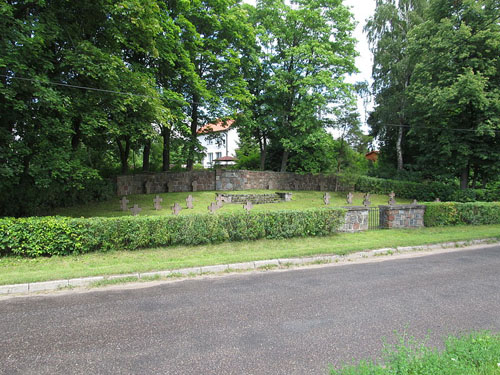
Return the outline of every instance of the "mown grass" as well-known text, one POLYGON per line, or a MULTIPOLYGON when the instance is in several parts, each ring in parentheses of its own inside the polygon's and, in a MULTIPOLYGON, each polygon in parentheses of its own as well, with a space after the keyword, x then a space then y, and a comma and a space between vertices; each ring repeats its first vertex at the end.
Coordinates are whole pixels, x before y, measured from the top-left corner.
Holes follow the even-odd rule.
POLYGON ((223 264, 279 258, 300 257, 324 254, 346 254, 363 250, 390 247, 419 245, 451 241, 458 241, 482 238, 500 237, 500 224, 479 226, 438 227, 407 230, 382 230, 357 233, 341 233, 327 237, 298 238, 283 240, 265 240, 225 243, 205 246, 180 246, 132 251, 120 251, 93 253, 78 255, 31 259, 16 257, 0 257, 0 285, 61 279, 102 275, 122 274, 160 270, 168 270, 199 266, 223 264))
POLYGON ((398 344, 391 347, 386 347, 384 358, 380 363, 369 361, 364 361, 354 366, 348 366, 338 370, 334 369, 329 370, 331 375, 459 375, 500 375, 500 334, 492 334, 488 332, 482 332, 458 337, 451 336, 445 342, 445 350, 441 351, 428 347, 414 339, 401 336, 398 344))
MULTIPOLYGON (((162 210, 155 211, 153 201, 157 194, 128 195, 129 207, 138 204, 142 209, 139 215, 143 216, 150 215, 161 215, 172 214, 171 206, 175 203, 179 203, 183 209, 179 215, 186 215, 196 213, 207 213, 209 205, 215 201, 216 191, 205 191, 201 192, 162 193, 158 195, 163 199, 162 210), (186 199, 190 193, 194 199, 194 209, 186 209, 186 199)), ((112 200, 98 203, 94 203, 78 206, 56 209, 47 214, 52 215, 58 215, 76 217, 90 217, 101 216, 105 217, 124 216, 131 216, 130 211, 121 211, 119 202, 121 197, 112 200)), ((314 191, 292 191, 292 201, 272 204, 264 204, 254 205, 253 211, 265 211, 285 209, 303 209, 315 207, 324 207, 323 198, 324 192, 314 191)), ((347 206, 345 193, 330 192, 331 198, 331 207, 347 206)), ((243 204, 225 204, 217 213, 243 211, 243 204)), ((372 205, 388 204, 388 197, 384 195, 371 195, 372 205)), ((247 194, 266 194, 276 192, 267 190, 250 190, 248 191, 224 192, 224 193, 247 194)), ((364 193, 354 193, 353 205, 358 206, 362 205, 364 193)), ((397 199, 397 203, 410 203, 408 199, 397 199)))

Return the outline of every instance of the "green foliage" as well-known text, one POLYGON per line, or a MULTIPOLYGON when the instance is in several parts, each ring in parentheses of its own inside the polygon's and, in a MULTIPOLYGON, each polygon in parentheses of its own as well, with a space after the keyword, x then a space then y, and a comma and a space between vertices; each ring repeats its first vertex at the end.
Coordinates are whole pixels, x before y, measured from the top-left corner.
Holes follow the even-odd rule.
POLYGON ((218 214, 214 215, 204 214, 177 216, 98 218, 89 219, 60 217, 4 218, 0 220, 0 254, 13 254, 31 257, 76 254, 97 251, 120 250, 130 250, 163 246, 184 245, 197 245, 230 241, 253 240, 261 238, 274 239, 309 236, 323 236, 335 233, 343 222, 345 212, 341 209, 323 209, 296 211, 288 210, 269 212, 218 214))
POLYGON ((450 336, 445 343, 445 350, 441 352, 435 349, 429 348, 413 339, 403 336, 398 344, 393 347, 386 348, 387 353, 382 364, 378 364, 370 361, 363 361, 355 366, 348 366, 339 370, 331 369, 330 375, 390 375, 395 374, 404 375, 496 375, 500 373, 499 355, 500 351, 500 335, 487 332, 482 332, 458 337, 450 336))
POLYGON ((364 176, 357 176, 355 180, 355 191, 366 192, 377 194, 388 194, 393 190, 397 197, 409 199, 416 199, 419 201, 429 202, 438 198, 442 201, 473 202, 481 201, 486 202, 500 201, 500 189, 473 189, 459 190, 456 186, 437 182, 421 183, 408 181, 384 179, 364 176))
POLYGON ((426 209, 424 217, 425 226, 431 227, 436 226, 463 225, 471 225, 494 224, 500 223, 500 203, 495 202, 493 203, 469 203, 447 202, 426 203, 426 209))

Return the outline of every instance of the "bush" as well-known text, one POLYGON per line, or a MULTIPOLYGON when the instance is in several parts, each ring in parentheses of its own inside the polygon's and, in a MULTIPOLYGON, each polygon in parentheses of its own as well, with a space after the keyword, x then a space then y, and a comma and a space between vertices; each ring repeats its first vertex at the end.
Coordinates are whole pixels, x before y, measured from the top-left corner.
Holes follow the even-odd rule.
POLYGON ((397 197, 408 199, 417 199, 418 201, 429 202, 434 201, 437 197, 442 201, 469 202, 483 201, 486 202, 500 201, 500 190, 486 189, 471 189, 461 190, 454 186, 437 182, 425 183, 421 183, 406 181, 382 179, 378 178, 362 176, 358 176, 355 182, 355 190, 361 192, 366 192, 376 194, 388 194, 393 190, 397 197))
POLYGON ((20 255, 30 257, 75 254, 97 251, 120 250, 132 250, 143 248, 178 245, 194 245, 265 238, 274 239, 307 236, 322 236, 335 233, 344 221, 344 210, 336 208, 322 208, 299 211, 286 210, 270 212, 238 213, 214 215, 206 214, 201 215, 101 218, 35 217, 25 218, 0 218, 0 253, 20 255))
POLYGON ((427 203, 424 218, 424 222, 426 227, 438 226, 461 225, 477 225, 500 224, 500 203, 489 203, 481 202, 471 203, 449 202, 442 202, 438 203, 427 203))

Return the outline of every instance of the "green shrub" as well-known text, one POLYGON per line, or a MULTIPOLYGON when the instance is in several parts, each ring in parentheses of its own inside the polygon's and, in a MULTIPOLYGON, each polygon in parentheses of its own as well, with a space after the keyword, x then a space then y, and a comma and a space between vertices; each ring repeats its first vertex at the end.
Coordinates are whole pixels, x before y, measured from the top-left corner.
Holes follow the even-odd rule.
POLYGON ((413 339, 402 338, 397 346, 386 348, 387 353, 382 365, 371 361, 364 361, 357 365, 345 367, 339 370, 331 369, 330 374, 335 375, 390 375, 394 374, 403 375, 494 375, 500 374, 500 335, 483 332, 460 337, 449 337, 446 341, 444 351, 440 352, 435 349, 429 348, 413 339))
POLYGON ((123 250, 178 245, 194 245, 266 238, 273 239, 303 236, 322 236, 335 233, 344 221, 344 210, 336 208, 323 208, 298 211, 247 212, 215 215, 206 214, 179 216, 159 216, 100 218, 39 217, 21 218, 0 218, 0 253, 20 255, 30 257, 74 254, 98 251, 123 250))
POLYGON ((355 190, 361 192, 367 192, 375 194, 388 194, 393 190, 397 197, 408 199, 417 199, 418 201, 429 202, 434 201, 437 197, 442 201, 469 202, 481 201, 486 202, 500 201, 500 189, 469 189, 461 190, 454 186, 436 182, 426 183, 421 183, 406 181, 392 180, 363 176, 358 176, 355 183, 355 190))
POLYGON ((427 203, 424 218, 424 222, 427 227, 437 226, 460 225, 475 225, 500 224, 500 203, 493 202, 489 203, 483 202, 468 203, 452 202, 435 202, 433 203, 427 203))

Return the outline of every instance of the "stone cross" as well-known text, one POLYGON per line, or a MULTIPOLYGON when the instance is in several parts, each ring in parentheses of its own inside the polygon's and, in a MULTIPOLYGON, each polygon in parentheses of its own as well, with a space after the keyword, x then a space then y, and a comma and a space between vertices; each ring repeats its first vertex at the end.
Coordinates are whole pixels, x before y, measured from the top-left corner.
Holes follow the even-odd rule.
POLYGON ((136 204, 130 209, 131 211, 133 216, 137 216, 142 210, 142 208, 141 208, 136 204))
POLYGON ((284 198, 285 202, 288 202, 292 200, 292 193, 290 192, 288 192, 284 194, 284 198))
POLYGON ((325 205, 329 205, 330 203, 330 195, 327 191, 324 195, 323 200, 325 205))
POLYGON ((169 181, 167 184, 168 193, 169 192, 173 192, 174 190, 174 185, 173 181, 169 181))
POLYGON ((188 195, 188 197, 186 199, 186 205, 188 209, 193 209, 193 203, 194 199, 193 199, 192 195, 188 195))
POLYGON ((388 204, 391 205, 391 206, 396 204, 395 198, 395 194, 392 190, 391 193, 389 195, 389 199, 388 204))
POLYGON ((353 193, 351 192, 350 191, 347 195, 347 204, 351 205, 353 201, 353 193))
POLYGON ((436 197, 435 202, 441 202, 439 198, 437 198, 436 197))
POLYGON ((126 211, 128 210, 128 206, 127 206, 129 202, 129 199, 128 201, 124 195, 120 201, 120 206, 122 210, 122 211, 126 211))
POLYGON ((154 200, 153 198, 154 206, 155 210, 160 210, 162 209, 161 204, 161 203, 163 200, 162 198, 157 195, 156 196, 154 200))
POLYGON ((413 205, 417 205, 418 203, 416 199, 414 199, 412 203, 413 205))
POLYGON ((211 206, 208 206, 208 210, 213 214, 214 213, 220 208, 217 204, 218 203, 213 202, 209 205, 211 206))
POLYGON ((192 183, 192 191, 194 192, 198 191, 198 183, 195 179, 192 183))
POLYGON ((173 216, 174 215, 178 215, 182 208, 181 207, 178 203, 175 203, 172 207, 173 216))
POLYGON ((216 198, 217 203, 216 203, 219 209, 220 208, 223 206, 224 200, 224 199, 222 195, 217 195, 216 198))
POLYGON ((247 212, 251 212, 250 211, 253 207, 253 205, 251 201, 247 201, 245 206, 244 204, 243 207, 247 212))
POLYGON ((366 193, 364 196, 363 205, 366 207, 371 205, 370 197, 370 193, 366 193))
POLYGON ((147 194, 153 193, 152 192, 153 188, 153 184, 152 182, 148 180, 145 184, 146 195, 147 194))

